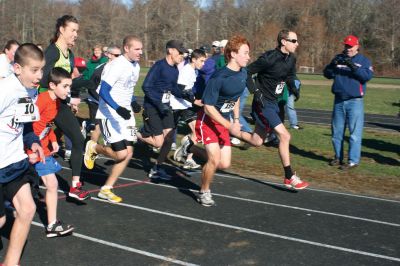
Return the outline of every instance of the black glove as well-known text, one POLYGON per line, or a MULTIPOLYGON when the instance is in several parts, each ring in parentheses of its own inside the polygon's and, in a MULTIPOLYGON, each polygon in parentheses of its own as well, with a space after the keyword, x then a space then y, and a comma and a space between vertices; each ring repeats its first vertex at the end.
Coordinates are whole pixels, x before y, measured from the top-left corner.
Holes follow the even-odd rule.
POLYGON ((131 104, 132 109, 134 113, 138 113, 140 112, 142 108, 140 104, 139 105, 136 101, 132 101, 131 104))
POLYGON ((192 103, 194 102, 195 98, 194 94, 193 94, 192 90, 183 90, 182 93, 182 98, 192 103))
POLYGON ((129 120, 131 118, 131 114, 129 110, 123 107, 119 106, 116 110, 116 111, 120 116, 126 120, 129 120))
POLYGON ((344 64, 346 65, 353 71, 357 70, 358 66, 355 65, 350 57, 345 57, 343 61, 344 64))
POLYGON ((342 54, 338 54, 338 56, 337 54, 333 60, 332 60, 331 64, 336 66, 336 65, 340 64, 344 64, 344 60, 346 56, 347 55, 342 54))
POLYGON ((161 102, 157 105, 157 108, 160 114, 163 116, 167 115, 170 110, 170 106, 167 104, 165 104, 161 102))
POLYGON ((295 90, 294 89, 292 93, 295 97, 295 101, 298 101, 300 97, 300 91, 296 89, 295 90))

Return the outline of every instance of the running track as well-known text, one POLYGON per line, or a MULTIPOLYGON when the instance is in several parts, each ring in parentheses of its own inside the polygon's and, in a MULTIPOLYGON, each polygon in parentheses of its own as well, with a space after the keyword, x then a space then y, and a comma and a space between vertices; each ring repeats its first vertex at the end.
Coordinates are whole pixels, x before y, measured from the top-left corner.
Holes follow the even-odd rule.
MULTIPOLYGON (((124 198, 123 204, 112 204, 96 198, 95 193, 104 181, 111 161, 100 157, 93 172, 84 172, 86 187, 94 192, 91 200, 82 203, 66 200, 64 192, 60 189, 59 218, 76 226, 76 232, 70 237, 46 239, 39 214, 35 217, 21 263, 23 265, 247 265, 400 265, 400 202, 370 197, 313 189, 297 192, 287 190, 280 184, 271 183, 225 173, 217 173, 212 189, 218 206, 207 208, 198 204, 194 199, 199 186, 199 172, 186 177, 174 167, 167 170, 175 177, 171 182, 149 182, 140 160, 133 160, 117 184, 116 193, 124 198)), ((64 168, 60 173, 60 188, 67 190, 65 181, 71 174, 69 166, 63 162, 64 168)), ((6 227, 3 232, 0 256, 2 260, 8 242, 6 227)), ((43 209, 39 206, 39 213, 43 214, 43 209)))

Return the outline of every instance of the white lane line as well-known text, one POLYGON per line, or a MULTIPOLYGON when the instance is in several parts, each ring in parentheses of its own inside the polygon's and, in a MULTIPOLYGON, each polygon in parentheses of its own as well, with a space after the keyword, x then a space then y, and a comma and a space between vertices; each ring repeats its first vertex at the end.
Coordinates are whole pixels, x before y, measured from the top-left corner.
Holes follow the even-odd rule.
MULTIPOLYGON (((194 264, 171 258, 152 253, 145 251, 133 248, 115 243, 96 238, 74 232, 72 236, 79 238, 80 238, 94 242, 100 244, 120 249, 126 251, 158 259, 168 262, 174 263, 179 265, 192 266, 197 266, 197 264, 194 264)), ((44 227, 42 224, 34 221, 32 221, 32 224, 39 227, 44 227)))
POLYGON ((217 226, 230 229, 238 230, 250 233, 267 236, 275 238, 287 240, 325 248, 336 250, 367 256, 384 259, 392 261, 396 261, 400 262, 400 258, 383 255, 369 252, 332 245, 291 237, 271 233, 252 229, 237 226, 216 222, 185 216, 157 210, 147 208, 135 205, 128 204, 124 203, 116 203, 118 204, 108 202, 108 201, 97 198, 92 198, 92 200, 99 201, 106 203, 123 206, 130 208, 158 214, 172 217, 191 221, 206 224, 217 226))
MULTIPOLYGON (((374 223, 396 227, 400 227, 400 224, 383 221, 355 216, 341 214, 311 209, 281 204, 270 202, 263 201, 244 198, 216 193, 213 192, 213 195, 242 201, 279 207, 315 213, 351 219, 374 223)), ((191 189, 182 187, 178 187, 164 184, 160 184, 149 182, 143 182, 150 185, 163 187, 171 189, 190 191, 194 193, 199 191, 191 189)), ((129 181, 144 181, 138 179, 122 177, 120 175, 119 179, 129 181)), ((102 173, 95 173, 101 175, 105 175, 102 173)), ((70 170, 70 168, 62 167, 66 169, 70 170)), ((60 192, 64 192, 61 189, 60 192)))
MULTIPOLYGON (((374 200, 375 200, 400 204, 400 201, 375 197, 362 195, 348 193, 332 191, 320 189, 310 188, 308 186, 307 190, 315 191, 320 192, 332 194, 342 195, 352 197, 374 200)), ((216 172, 215 175, 232 179, 240 180, 245 181, 250 181, 254 180, 261 183, 266 184, 277 185, 283 187, 282 183, 277 183, 268 181, 264 181, 256 178, 250 178, 238 176, 231 175, 227 174, 223 174, 216 172)), ((100 156, 99 155, 98 159, 109 160, 113 160, 111 159, 106 157, 100 156)), ((199 171, 195 170, 197 171, 193 171, 190 173, 197 174, 201 173, 201 171, 199 171)), ((62 168, 70 170, 70 168, 64 167, 62 168)), ((92 173, 93 172, 85 171, 88 173, 92 173)), ((101 174, 103 173, 99 173, 97 174, 101 174)))

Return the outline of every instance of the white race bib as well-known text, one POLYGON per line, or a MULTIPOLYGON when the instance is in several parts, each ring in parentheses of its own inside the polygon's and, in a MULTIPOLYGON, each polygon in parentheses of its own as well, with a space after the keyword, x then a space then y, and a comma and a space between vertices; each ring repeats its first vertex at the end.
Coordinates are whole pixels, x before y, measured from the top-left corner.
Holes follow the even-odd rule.
POLYGON ((38 107, 33 103, 32 99, 28 98, 20 98, 17 105, 16 106, 14 116, 14 121, 17 123, 25 123, 29 122, 38 121, 40 118, 38 107))
POLYGON ((127 126, 127 130, 128 129, 130 133, 133 138, 133 142, 136 143, 137 141, 137 128, 134 126, 127 126))
POLYGON ((284 88, 285 84, 285 82, 280 82, 276 87, 275 94, 280 95, 282 92, 284 88))
POLYGON ((170 101, 171 94, 169 90, 168 92, 163 93, 162 99, 162 103, 169 103, 170 101))
POLYGON ((236 102, 225 102, 220 109, 220 110, 222 113, 226 113, 230 112, 234 109, 235 103, 236 102))

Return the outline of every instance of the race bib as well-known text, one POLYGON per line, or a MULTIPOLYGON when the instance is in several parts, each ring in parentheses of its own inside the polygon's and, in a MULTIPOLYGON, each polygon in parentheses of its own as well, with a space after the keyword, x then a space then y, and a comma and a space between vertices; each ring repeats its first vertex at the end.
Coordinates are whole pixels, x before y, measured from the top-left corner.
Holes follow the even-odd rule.
POLYGON ((225 102, 220 109, 220 110, 222 113, 226 113, 230 112, 234 109, 235 103, 236 102, 225 102))
POLYGON ((134 126, 127 126, 127 128, 133 138, 133 142, 136 143, 137 141, 137 128, 134 126))
POLYGON ((168 92, 163 93, 162 99, 162 103, 169 103, 170 101, 171 94, 169 90, 168 92))
POLYGON ((14 121, 17 123, 25 123, 29 122, 38 121, 40 117, 39 112, 37 107, 33 102, 31 98, 27 97, 25 98, 20 98, 17 105, 16 106, 14 117, 14 121))
POLYGON ((281 94, 284 88, 285 84, 285 82, 281 82, 276 86, 275 93, 276 94, 278 95, 281 94))

